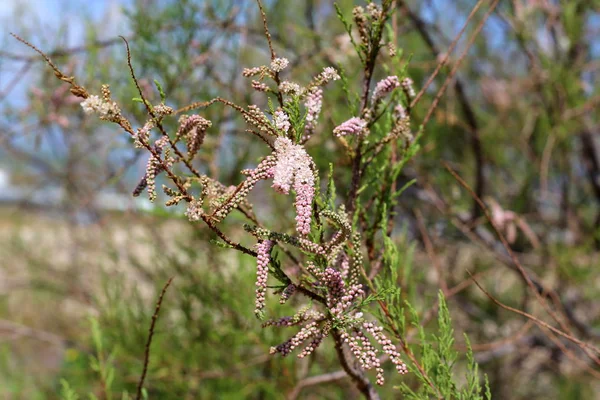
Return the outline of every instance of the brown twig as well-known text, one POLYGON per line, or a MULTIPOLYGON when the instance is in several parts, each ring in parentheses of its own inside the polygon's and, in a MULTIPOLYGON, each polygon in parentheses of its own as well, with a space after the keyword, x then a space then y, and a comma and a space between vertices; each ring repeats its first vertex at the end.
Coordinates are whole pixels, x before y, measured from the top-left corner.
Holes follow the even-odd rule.
POLYGON ((70 90, 72 94, 78 97, 85 98, 89 97, 88 93, 84 88, 80 86, 75 83, 74 77, 70 77, 63 74, 61 70, 55 65, 47 55, 35 46, 29 42, 15 34, 11 33, 13 37, 38 53, 54 71, 55 75, 58 79, 71 85, 71 89, 70 90))
MULTIPOLYGON (((545 328, 562 337, 576 344, 583 349, 588 349, 600 355, 600 349, 588 343, 582 341, 554 327, 530 314, 507 305, 501 302, 484 289, 482 285, 475 279, 471 272, 467 270, 467 271, 479 289, 493 302, 500 307, 507 310, 525 317, 531 320, 541 327, 545 328)), ((596 355, 590 355, 591 359, 600 365, 600 361, 596 355)))
MULTIPOLYGON (((517 341, 521 338, 530 330, 534 323, 532 320, 527 320, 519 330, 513 334, 508 337, 503 338, 492 342, 475 344, 471 344, 470 347, 474 352, 487 351, 493 350, 506 345, 513 343, 517 341)), ((467 351, 467 345, 459 345, 461 346, 455 346, 461 351, 467 351)))
MULTIPOLYGON (((270 32, 268 28, 267 16, 262 3, 261 0, 256 0, 259 8, 263 24, 264 33, 267 40, 270 53, 271 57, 271 61, 275 60, 276 56, 276 53, 273 46, 272 39, 270 32)), ((282 93, 278 89, 277 93, 277 97, 280 107, 284 106, 282 93)), ((278 71, 276 71, 274 75, 274 79, 278 87, 281 82, 278 71)))
POLYGON ((137 387, 137 391, 136 400, 140 400, 142 397, 142 390, 144 382, 147 372, 150 354, 150 349, 156 323, 165 293, 168 288, 173 281, 173 277, 171 277, 164 286, 159 296, 152 318, 150 326, 144 354, 144 360, 142 373, 139 380, 137 387))
POLYGON ((512 250, 508 242, 497 226, 494 222, 487 208, 483 202, 474 192, 470 187, 447 163, 443 162, 444 166, 450 173, 470 194, 479 206, 501 242, 513 262, 540 303, 548 313, 565 331, 569 330, 562 320, 552 311, 545 300, 540 294, 538 290, 529 276, 512 250))
MULTIPOLYGON (((101 40, 97 40, 88 45, 77 46, 69 48, 63 49, 57 49, 46 54, 50 57, 59 57, 70 56, 74 54, 88 51, 92 48, 96 48, 107 47, 118 43, 122 40, 119 38, 111 38, 113 39, 101 40)), ((32 62, 36 62, 36 57, 22 55, 10 53, 5 51, 0 51, 0 57, 16 61, 32 62)))
POLYGON ((300 395, 302 390, 307 387, 313 386, 345 379, 349 377, 349 376, 345 370, 341 370, 333 372, 306 378, 299 381, 289 394, 287 396, 287 400, 296 400, 300 395))
MULTIPOLYGON (((564 332, 551 326, 551 330, 560 332, 560 335, 573 339, 574 343, 578 344, 582 343, 581 348, 593 361, 600 365, 600 358, 589 351, 589 347, 593 349, 600 355, 600 351, 597 348, 573 337, 569 328, 565 323, 550 307, 540 292, 535 286, 533 282, 522 266, 518 259, 510 247, 506 239, 493 221, 484 203, 473 191, 468 185, 457 173, 452 170, 448 164, 444 163, 444 166, 463 187, 468 190, 471 195, 482 209, 485 216, 493 228, 496 234, 515 265, 530 288, 538 301, 546 311, 559 325, 564 331, 564 332)), ((519 313, 524 313, 518 309, 519 313)))

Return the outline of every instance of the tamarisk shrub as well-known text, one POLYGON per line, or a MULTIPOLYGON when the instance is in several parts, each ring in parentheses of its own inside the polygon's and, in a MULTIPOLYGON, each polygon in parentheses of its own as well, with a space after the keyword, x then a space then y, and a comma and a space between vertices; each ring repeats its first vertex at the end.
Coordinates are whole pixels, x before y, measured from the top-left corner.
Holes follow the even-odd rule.
MULTIPOLYGON (((431 372, 450 359, 451 329, 449 324, 443 325, 446 345, 439 354, 424 344, 420 352, 424 362, 419 361, 406 342, 405 312, 397 285, 397 252, 391 239, 394 223, 394 208, 401 190, 395 185, 403 165, 419 150, 412 128, 410 102, 415 96, 413 81, 405 75, 406 65, 401 60, 392 35, 384 30, 392 12, 392 1, 384 1, 381 5, 371 2, 365 8, 358 6, 352 10, 353 22, 348 21, 338 7, 337 12, 353 42, 362 72, 361 92, 354 93, 353 85, 341 69, 329 65, 318 72, 306 83, 293 82, 289 59, 276 56, 267 27, 266 16, 259 2, 271 55, 271 62, 243 69, 241 75, 249 79, 249 88, 264 96, 266 106, 236 104, 220 97, 188 105, 176 110, 165 104, 167 98, 160 87, 161 103, 152 105, 139 90, 140 100, 147 112, 147 121, 135 130, 118 104, 112 101, 108 84, 102 87, 101 95, 91 94, 49 61, 58 78, 72 85, 72 92, 83 99, 81 106, 86 113, 117 124, 131 136, 135 147, 148 152, 147 169, 133 193, 140 196, 145 188, 151 201, 158 200, 157 180, 161 175, 167 183, 162 185, 167 207, 185 204, 185 214, 190 221, 204 223, 219 236, 222 245, 257 258, 255 312, 264 327, 297 329, 285 342, 273 344, 269 353, 304 358, 315 352, 331 336, 341 365, 362 393, 369 398, 379 398, 365 371, 374 370, 376 385, 385 383, 385 364, 389 362, 400 376, 413 370, 424 386, 418 394, 404 384, 401 389, 417 398, 450 397, 459 392, 447 367, 447 374, 431 372), (215 127, 200 111, 219 103, 240 114, 246 124, 246 132, 255 136, 269 152, 254 167, 240 171, 245 178, 234 186, 202 173, 194 165, 195 156, 201 151, 204 139, 215 127), (289 196, 294 208, 295 221, 286 232, 275 231, 259 222, 248 197, 260 181, 268 181, 272 190, 283 196, 289 196), (332 165, 327 180, 318 169, 310 151, 311 139, 318 135, 329 135, 336 143, 336 147, 350 162, 344 178, 335 179, 332 165), (321 110, 337 105, 326 103, 327 87, 340 84, 347 96, 346 120, 336 121, 336 127, 329 131, 322 126, 321 110), (234 241, 218 225, 234 211, 240 211, 249 221, 243 228, 255 241, 254 249, 234 241), (279 294, 281 304, 291 300, 301 305, 294 315, 267 318, 266 299, 271 293, 279 294), (384 45, 394 49, 385 69, 397 71, 375 83, 380 50, 384 45), (171 119, 178 121, 178 128, 172 133, 165 127, 171 119), (341 187, 344 195, 336 196, 341 187), (381 312, 372 312, 375 305, 381 312)), ((481 389, 475 377, 467 390, 476 399, 481 389)), ((139 89, 135 73, 129 60, 131 74, 139 89)), ((422 333, 420 341, 427 343, 422 333)))

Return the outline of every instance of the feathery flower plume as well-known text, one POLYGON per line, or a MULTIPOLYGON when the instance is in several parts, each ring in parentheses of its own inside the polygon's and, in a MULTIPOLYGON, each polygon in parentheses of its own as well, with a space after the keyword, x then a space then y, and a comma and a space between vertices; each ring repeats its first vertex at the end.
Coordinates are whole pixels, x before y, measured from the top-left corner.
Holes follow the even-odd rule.
POLYGON ((353 117, 336 127, 332 132, 338 137, 349 135, 358 135, 364 132, 367 125, 367 121, 357 117, 353 117))
POLYGON ((311 210, 312 201, 314 196, 314 175, 311 168, 312 160, 303 147, 304 146, 294 144, 291 140, 285 137, 278 137, 274 144, 277 161, 274 172, 273 188, 281 193, 288 194, 292 184, 296 193, 296 213, 297 231, 304 236, 310 232, 311 210))

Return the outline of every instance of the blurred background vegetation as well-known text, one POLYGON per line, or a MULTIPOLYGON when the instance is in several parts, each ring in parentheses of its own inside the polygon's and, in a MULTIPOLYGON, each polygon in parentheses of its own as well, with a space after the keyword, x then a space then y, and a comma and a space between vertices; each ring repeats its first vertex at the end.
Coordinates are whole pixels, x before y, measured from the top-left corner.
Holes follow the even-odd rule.
MULTIPOLYGON (((132 148, 128 135, 84 116, 79 104, 36 54, 7 35, 11 31, 37 45, 88 89, 98 92, 102 83, 108 83, 117 102, 132 105, 126 112, 131 121, 145 122, 144 108, 130 100, 137 95, 127 67, 121 34, 131 42, 133 65, 150 102, 159 99, 152 80, 160 81, 173 108, 221 96, 245 105, 263 101, 241 76, 241 68, 265 64, 270 58, 254 0, 121 0, 90 2, 79 0, 5 0, 0 3, 0 299, 0 399, 68 399, 70 389, 108 399, 134 392, 141 372, 144 347, 156 299, 168 278, 175 277, 164 301, 153 344, 146 386, 150 399, 199 399, 360 398, 344 374, 318 385, 309 378, 340 370, 331 346, 324 346, 306 361, 268 356, 269 347, 289 337, 286 331, 261 328, 253 313, 255 260, 212 245, 213 233, 182 218, 184 212, 130 197, 145 168, 146 155, 132 148)), ((577 346, 550 333, 523 317, 498 307, 469 280, 468 269, 499 301, 552 323, 499 241, 471 195, 446 171, 443 161, 457 171, 482 198, 542 296, 547 296, 574 336, 597 345, 600 341, 600 168, 599 104, 600 4, 597 0, 506 0, 496 8, 468 52, 421 139, 422 150, 404 170, 400 184, 417 180, 401 197, 394 236, 401 250, 400 285, 418 312, 427 332, 436 332, 437 290, 445 294, 456 334, 456 349, 463 354, 467 333, 482 372, 488 375, 494 399, 594 399, 600 391, 600 369, 577 346)), ((476 5, 481 6, 448 61, 413 113, 413 121, 421 120, 491 2, 468 0, 395 1, 397 11, 390 26, 418 91, 429 77, 476 5)), ((293 1, 265 0, 277 53, 290 59, 293 80, 305 82, 325 65, 343 68, 352 83, 361 81, 359 63, 330 0, 293 1)), ((244 132, 238 116, 220 106, 202 111, 214 123, 196 162, 200 170, 233 185, 241 180, 239 170, 254 164, 266 150, 244 132)), ((338 143, 330 133, 334 125, 350 117, 341 85, 331 85, 325 94, 324 122, 308 148, 324 178, 330 162, 335 164, 337 188, 347 187, 346 158, 334 159, 338 143)), ((257 189, 252 195, 258 216, 276 230, 288 229, 294 213, 285 202, 257 189)), ((393 377, 381 392, 382 398, 396 398, 399 381, 412 385, 415 377, 393 377)), ((233 215, 222 228, 244 243, 252 245, 233 215)), ((349 16, 354 2, 339 0, 340 9, 349 16)), ((460 358, 455 370, 459 376, 465 360, 460 358)))

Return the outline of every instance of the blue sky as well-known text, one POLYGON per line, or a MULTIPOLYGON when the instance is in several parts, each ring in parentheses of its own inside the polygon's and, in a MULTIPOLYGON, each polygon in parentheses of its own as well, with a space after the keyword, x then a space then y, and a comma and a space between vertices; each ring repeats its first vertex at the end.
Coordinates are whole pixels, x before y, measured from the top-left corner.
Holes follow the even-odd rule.
POLYGON ((103 28, 101 36, 110 37, 127 32, 126 21, 122 13, 122 8, 131 4, 134 0, 95 0, 91 1, 81 0, 0 0, 0 38, 4 50, 12 50, 15 46, 6 40, 8 32, 37 34, 47 35, 48 41, 52 41, 52 36, 68 20, 68 40, 67 45, 72 46, 81 44, 85 25, 89 21, 97 24, 101 23, 103 28))
MULTIPOLYGON (((124 35, 128 33, 127 21, 122 11, 124 7, 132 4, 133 0, 0 0, 0 48, 4 51, 20 55, 32 56, 33 52, 11 37, 9 33, 16 33, 46 51, 50 51, 57 46, 64 47, 78 46, 84 43, 86 25, 90 22, 103 28, 99 31, 99 39, 113 38, 118 35, 124 35), (68 20, 68 27, 64 26, 68 20)), ((15 72, 19 70, 23 64, 19 62, 3 61, 0 65, 0 91, 13 79, 15 72)), ((28 86, 22 81, 11 93, 9 100, 13 103, 22 101, 28 86)))

